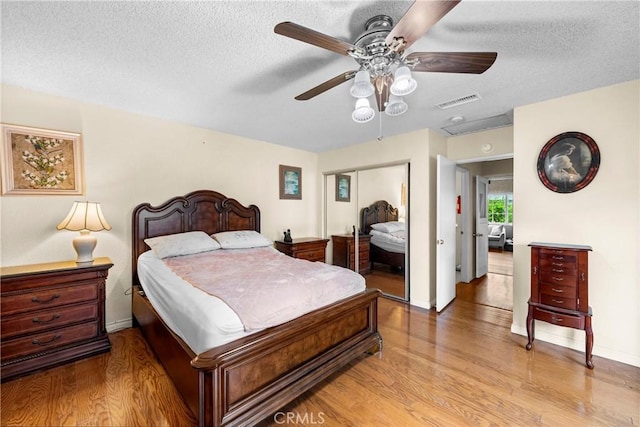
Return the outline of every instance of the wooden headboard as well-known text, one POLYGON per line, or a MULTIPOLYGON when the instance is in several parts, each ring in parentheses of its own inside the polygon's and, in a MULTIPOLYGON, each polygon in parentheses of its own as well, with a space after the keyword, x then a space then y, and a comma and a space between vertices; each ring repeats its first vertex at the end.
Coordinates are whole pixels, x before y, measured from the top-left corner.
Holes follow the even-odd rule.
POLYGON ((132 265, 133 285, 139 285, 137 273, 137 260, 140 255, 150 249, 145 243, 144 239, 157 236, 192 231, 202 231, 208 234, 225 231, 246 230, 260 231, 260 210, 256 205, 244 206, 234 199, 229 198, 217 192, 209 190, 198 190, 185 195, 175 197, 158 206, 152 206, 148 203, 139 204, 133 211, 132 236, 132 265))
POLYGON ((361 231, 366 234, 369 234, 372 224, 393 221, 398 221, 398 209, 394 207, 386 201, 382 200, 379 200, 367 207, 362 208, 361 213, 361 231))

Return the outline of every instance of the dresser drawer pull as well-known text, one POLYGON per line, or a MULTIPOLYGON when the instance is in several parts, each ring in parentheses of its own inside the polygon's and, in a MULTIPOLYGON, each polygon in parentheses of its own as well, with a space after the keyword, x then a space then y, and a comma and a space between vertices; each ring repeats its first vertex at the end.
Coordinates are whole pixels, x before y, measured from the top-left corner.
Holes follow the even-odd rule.
POLYGON ((553 272, 560 273, 564 273, 564 269, 552 269, 553 272))
POLYGON ((560 260, 564 260, 564 257, 562 256, 552 256, 553 259, 560 260))
POLYGON ((61 336, 60 334, 56 334, 51 340, 45 341, 43 342, 37 339, 34 339, 32 342, 33 344, 43 346, 50 344, 57 340, 61 338, 61 336))
POLYGON ((565 301, 560 300, 552 299, 553 302, 559 304, 561 304, 565 301))
POLYGON ((564 319, 560 318, 553 316, 552 318, 552 322, 557 322, 559 323, 564 321, 562 320, 564 319))
POLYGON ((558 293, 562 293, 565 292, 561 289, 552 288, 552 291, 558 293))
POLYGON ((32 319, 32 322, 36 323, 43 324, 49 323, 60 318, 61 316, 62 315, 55 313, 57 314, 52 315, 51 319, 47 320, 42 320, 38 318, 37 317, 32 319))
POLYGON ((48 303, 60 297, 60 294, 53 294, 50 299, 45 300, 41 300, 36 296, 31 299, 32 302, 39 303, 43 304, 48 303))
POLYGON ((557 277, 553 276, 552 279, 556 281, 562 281, 565 280, 561 277, 557 277))

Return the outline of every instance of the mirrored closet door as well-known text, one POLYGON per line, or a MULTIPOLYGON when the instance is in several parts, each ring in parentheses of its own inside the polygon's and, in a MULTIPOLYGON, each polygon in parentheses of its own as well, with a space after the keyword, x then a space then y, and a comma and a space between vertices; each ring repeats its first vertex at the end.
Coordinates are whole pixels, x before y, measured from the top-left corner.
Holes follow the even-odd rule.
POLYGON ((409 193, 409 163, 402 163, 364 168, 325 175, 325 237, 330 240, 327 249, 327 262, 357 271, 365 277, 368 287, 379 288, 386 296, 407 301, 409 294, 409 235, 408 231, 409 193))

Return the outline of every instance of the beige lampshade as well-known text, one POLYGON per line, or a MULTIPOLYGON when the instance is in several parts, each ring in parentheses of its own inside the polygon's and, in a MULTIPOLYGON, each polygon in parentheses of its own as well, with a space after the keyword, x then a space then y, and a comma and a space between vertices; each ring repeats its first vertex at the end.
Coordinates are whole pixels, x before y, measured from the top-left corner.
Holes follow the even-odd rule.
POLYGON ((68 215, 56 228, 60 230, 64 229, 72 231, 80 231, 85 230, 92 231, 111 230, 111 227, 106 220, 101 210, 100 204, 96 202, 75 201, 68 215))

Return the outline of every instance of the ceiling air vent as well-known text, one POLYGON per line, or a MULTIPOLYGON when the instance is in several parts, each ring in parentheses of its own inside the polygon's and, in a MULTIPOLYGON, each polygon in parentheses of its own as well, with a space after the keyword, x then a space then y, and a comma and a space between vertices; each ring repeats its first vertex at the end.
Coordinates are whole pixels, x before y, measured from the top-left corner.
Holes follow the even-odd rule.
POLYGON ((477 101, 481 99, 478 93, 468 95, 464 96, 437 104, 435 106, 440 109, 444 110, 455 107, 461 105, 477 101))

